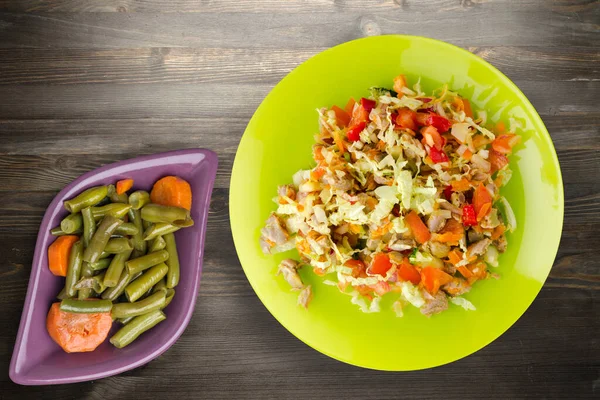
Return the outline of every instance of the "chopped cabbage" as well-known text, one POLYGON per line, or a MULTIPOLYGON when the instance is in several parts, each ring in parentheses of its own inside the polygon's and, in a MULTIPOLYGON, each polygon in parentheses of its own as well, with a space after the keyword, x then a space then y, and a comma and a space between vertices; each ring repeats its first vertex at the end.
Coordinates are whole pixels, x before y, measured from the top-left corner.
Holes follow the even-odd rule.
POLYGON ((471 302, 466 299, 462 297, 453 297, 449 300, 454 304, 457 305, 465 309, 465 310, 469 310, 473 311, 477 309, 476 308, 471 302))
POLYGON ((499 202, 503 209, 501 210, 507 225, 507 227, 512 233, 516 229, 517 223, 515 215, 509 203, 505 197, 501 196, 499 199, 499 202))
POLYGON ((414 306, 418 308, 425 304, 425 302, 419 289, 409 282, 401 282, 401 293, 404 299, 405 299, 414 306))

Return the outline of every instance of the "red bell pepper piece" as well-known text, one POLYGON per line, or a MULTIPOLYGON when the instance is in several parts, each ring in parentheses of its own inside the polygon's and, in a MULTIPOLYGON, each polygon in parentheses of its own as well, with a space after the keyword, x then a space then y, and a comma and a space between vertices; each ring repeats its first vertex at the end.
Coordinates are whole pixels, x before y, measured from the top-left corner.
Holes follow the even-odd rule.
POLYGON ((445 199, 449 201, 450 201, 453 190, 451 185, 447 185, 443 192, 445 199))
POLYGON ((426 125, 434 126, 440 132, 446 132, 450 129, 452 125, 448 119, 434 113, 430 113, 426 121, 426 125))
POLYGON ((439 150, 434 147, 431 147, 429 151, 429 155, 433 162, 436 163, 446 162, 449 161, 449 160, 446 154, 443 150, 439 150))
POLYGON ((356 125, 355 125, 348 129, 347 133, 347 137, 349 141, 354 142, 360 140, 360 133, 364 130, 366 126, 366 122, 361 122, 356 125))
POLYGON ((476 214, 474 206, 470 204, 466 204, 468 205, 463 206, 462 213, 463 211, 462 219, 464 227, 465 226, 473 226, 477 225, 477 214, 476 214))
POLYGON ((361 98, 361 103, 362 107, 366 110, 367 113, 370 113, 372 109, 376 107, 376 101, 368 99, 364 98, 361 98))

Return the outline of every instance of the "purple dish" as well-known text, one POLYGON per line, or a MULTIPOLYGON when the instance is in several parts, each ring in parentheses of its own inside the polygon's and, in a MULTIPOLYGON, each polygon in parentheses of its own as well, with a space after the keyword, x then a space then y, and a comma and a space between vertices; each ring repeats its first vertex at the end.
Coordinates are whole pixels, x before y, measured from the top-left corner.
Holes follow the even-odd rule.
MULTIPOLYGON (((67 186, 55 197, 47 209, 39 230, 27 293, 9 371, 10 378, 16 383, 26 385, 62 384, 93 380, 118 374, 145 364, 165 352, 181 335, 188 324, 194 309, 202 270, 202 261, 208 211, 217 167, 217 157, 212 151, 203 149, 189 149, 144 156, 107 165, 82 175, 67 186), (65 353, 49 336, 46 329, 46 315, 57 294, 64 285, 64 278, 54 276, 48 269, 47 248, 55 238, 48 232, 68 214, 63 207, 63 201, 92 186, 114 183, 119 179, 134 178, 134 189, 150 190, 155 181, 166 175, 177 175, 191 184, 193 201, 191 213, 195 226, 175 232, 181 266, 181 277, 173 301, 165 310, 167 319, 123 349, 114 348, 107 340, 94 351, 86 353, 65 353)), ((111 334, 117 329, 114 325, 111 334)))

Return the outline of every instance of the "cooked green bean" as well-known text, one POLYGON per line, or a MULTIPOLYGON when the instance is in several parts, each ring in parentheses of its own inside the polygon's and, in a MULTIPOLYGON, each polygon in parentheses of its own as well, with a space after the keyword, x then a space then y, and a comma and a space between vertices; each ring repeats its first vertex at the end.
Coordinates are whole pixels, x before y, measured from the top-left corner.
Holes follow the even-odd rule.
POLYGON ((144 240, 151 240, 159 236, 162 236, 169 233, 173 233, 181 228, 167 223, 157 223, 152 225, 144 231, 144 237, 143 235, 144 240))
POLYGON ((108 287, 112 287, 116 286, 123 271, 125 266, 125 263, 129 258, 131 256, 132 250, 128 250, 116 254, 107 270, 103 281, 104 285, 108 287))
MULTIPOLYGON (((58 226, 56 227, 51 229, 50 232, 53 236, 57 236, 70 235, 67 233, 62 230, 60 226, 58 226)), ((70 234, 75 235, 77 235, 81 234, 81 231, 76 231, 72 233, 70 233, 70 234)))
POLYGON ((66 276, 65 283, 66 293, 68 297, 73 297, 78 293, 74 286, 79 280, 81 274, 82 264, 83 249, 83 245, 82 241, 76 241, 72 246, 70 252, 66 276))
POLYGON ((100 186, 96 187, 93 187, 84 191, 74 198, 64 202, 65 209, 71 213, 76 213, 80 211, 84 208, 95 205, 101 201, 105 198, 108 192, 108 188, 105 186, 100 186))
POLYGON ((162 291, 155 293, 144 299, 133 303, 123 303, 115 304, 112 309, 111 312, 113 319, 124 318, 141 315, 153 311, 158 310, 164 307, 166 297, 166 293, 162 291))
POLYGON ((158 264, 162 263, 168 259, 169 253, 165 250, 161 250, 132 260, 130 260, 125 263, 126 267, 131 274, 135 274, 136 272, 140 272, 158 264))
POLYGON ((134 223, 130 222, 126 223, 124 223, 116 229, 115 234, 117 235, 128 236, 132 236, 141 233, 141 229, 138 229, 138 228, 134 223))
POLYGON ((166 292, 166 278, 162 279, 152 288, 152 293, 155 293, 162 290, 166 292))
POLYGON ((92 214, 95 220, 97 220, 106 216, 110 215, 116 218, 123 218, 131 207, 129 204, 117 203, 111 203, 104 206, 98 207, 91 207, 92 214))
POLYGON ((153 252, 161 250, 165 248, 166 247, 166 243, 163 237, 159 236, 149 242, 149 252, 153 252))
POLYGON ((83 226, 82 216, 81 213, 75 213, 69 215, 62 220, 60 226, 62 231, 68 234, 73 234, 74 232, 81 231, 83 226))
POLYGON ((114 255, 112 254, 114 253, 110 253, 103 251, 100 256, 100 259, 103 259, 108 258, 114 255))
POLYGON ((141 275, 141 272, 133 275, 130 275, 127 269, 124 269, 118 282, 116 286, 109 288, 103 292, 101 297, 108 300, 115 301, 122 294, 129 283, 141 275))
POLYGON ((141 297, 167 274, 168 268, 166 264, 162 263, 154 266, 145 272, 138 278, 129 284, 125 289, 125 294, 129 302, 133 302, 137 300, 141 297))
POLYGON ((113 254, 121 253, 126 251, 133 250, 133 247, 129 239, 125 238, 111 238, 107 243, 103 251, 113 254))
POLYGON ((166 288, 172 288, 176 287, 179 281, 180 277, 180 266, 177 249, 175 238, 172 232, 163 236, 165 240, 166 244, 166 249, 169 254, 169 258, 165 262, 169 268, 166 279, 166 288))
POLYGON ((123 348, 131 343, 140 335, 144 332, 150 329, 167 318, 162 311, 157 310, 143 315, 138 316, 124 326, 114 335, 110 339, 110 343, 119 348, 123 348))
MULTIPOLYGON (((81 277, 82 279, 86 278, 90 278, 93 276, 94 272, 90 267, 90 263, 84 262, 81 271, 81 277)), ((80 300, 84 300, 90 297, 91 295, 91 289, 89 288, 84 288, 79 290, 78 289, 77 298, 80 300)))
POLYGON ((103 282, 104 278, 106 272, 101 273, 101 274, 90 277, 82 278, 75 286, 76 289, 81 290, 93 289, 97 294, 103 293, 106 288, 103 282))
POLYGON ((141 216, 143 220, 155 223, 163 222, 173 224, 177 221, 185 221, 190 219, 190 212, 184 208, 160 205, 156 204, 146 204, 141 210, 141 216))
POLYGON ((66 292, 66 287, 62 287, 64 288, 58 293, 59 294, 55 297, 59 300, 61 300, 69 297, 67 295, 66 292))
POLYGON ((165 305, 161 308, 163 309, 167 307, 173 299, 175 294, 175 290, 173 289, 166 289, 165 305))
POLYGON ((104 258, 97 261, 98 262, 88 264, 90 269, 95 272, 98 271, 108 268, 112 260, 111 258, 104 258))
MULTIPOLYGON (((142 220, 142 222, 143 230, 145 231, 153 225, 151 222, 146 221, 142 220)), ((141 216, 140 217, 141 219, 141 216)))
POLYGON ((133 246, 136 251, 142 255, 146 254, 147 248, 147 243, 143 239, 143 222, 141 218, 141 212, 138 210, 131 209, 128 213, 131 223, 139 230, 131 236, 133 246))
POLYGON ((150 196, 148 192, 139 190, 141 191, 136 191, 132 193, 129 197, 129 204, 133 206, 131 207, 135 210, 138 210, 142 208, 146 204, 150 203, 150 196))
POLYGON ((69 299, 62 299, 60 306, 60 310, 62 311, 74 313, 100 313, 107 312, 111 311, 112 307, 112 302, 108 300, 96 300, 92 301, 69 299))
POLYGON ((91 207, 87 207, 81 210, 83 226, 83 239, 84 247, 88 247, 90 241, 96 230, 96 224, 91 211, 91 207))
POLYGON ((122 324, 122 325, 126 325, 127 324, 136 317, 129 317, 127 318, 118 319, 118 322, 122 324))
POLYGON ((108 242, 112 234, 113 234, 117 227, 121 225, 123 221, 107 214, 103 219, 100 225, 92 237, 88 246, 85 250, 83 260, 92 263, 98 261, 108 242))
POLYGON ((108 196, 113 203, 128 203, 128 198, 127 194, 123 193, 124 194, 117 194, 115 185, 109 185, 108 188, 108 196))

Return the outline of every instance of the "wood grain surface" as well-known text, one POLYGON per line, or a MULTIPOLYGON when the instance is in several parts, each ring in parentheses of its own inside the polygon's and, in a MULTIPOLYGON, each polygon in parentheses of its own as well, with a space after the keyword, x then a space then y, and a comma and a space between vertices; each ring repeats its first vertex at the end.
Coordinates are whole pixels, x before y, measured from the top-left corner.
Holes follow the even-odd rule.
MULTIPOLYGON (((453 398, 598 398, 600 394, 600 314, 597 301, 600 277, 600 3, 593 0, 395 0, 228 0, 0 0, 0 306, 0 399, 165 399, 300 398, 312 399, 453 398), (360 37, 392 33, 423 35, 448 41, 483 57, 507 75, 526 93, 548 127, 560 159, 565 187, 565 219, 561 244, 552 272, 537 299, 519 321, 495 342, 469 357, 435 369, 405 373, 386 373, 361 369, 337 362, 307 347, 278 324, 259 301, 244 276, 231 239, 228 211, 229 180, 236 149, 247 122, 270 89, 297 65, 326 48, 360 37), (144 367, 100 381, 50 387, 22 387, 8 380, 8 367, 28 282, 37 231, 46 206, 62 187, 84 172, 104 164, 143 154, 192 147, 208 147, 217 152, 220 162, 208 221, 204 272, 198 304, 188 329, 168 352, 144 367)), ((381 345, 393 345, 393 338, 381 338, 381 345)))

